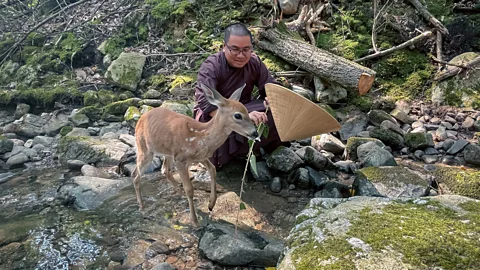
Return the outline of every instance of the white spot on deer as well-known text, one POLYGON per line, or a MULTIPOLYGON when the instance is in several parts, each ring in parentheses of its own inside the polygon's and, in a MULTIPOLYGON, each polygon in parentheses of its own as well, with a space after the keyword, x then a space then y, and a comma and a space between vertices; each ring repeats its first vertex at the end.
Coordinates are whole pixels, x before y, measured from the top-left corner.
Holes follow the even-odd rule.
POLYGON ((197 137, 192 137, 190 138, 189 139, 190 143, 191 142, 195 140, 196 138, 197 137))

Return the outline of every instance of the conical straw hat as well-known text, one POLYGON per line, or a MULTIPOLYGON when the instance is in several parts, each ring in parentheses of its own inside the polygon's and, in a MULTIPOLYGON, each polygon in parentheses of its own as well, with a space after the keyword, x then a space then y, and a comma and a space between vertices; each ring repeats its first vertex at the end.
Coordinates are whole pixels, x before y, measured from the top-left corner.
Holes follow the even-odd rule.
POLYGON ((300 95, 286 88, 276 84, 268 83, 265 86, 269 106, 272 112, 273 118, 281 140, 284 141, 298 140, 325 133, 337 131, 341 128, 340 124, 326 111, 314 103, 300 95))

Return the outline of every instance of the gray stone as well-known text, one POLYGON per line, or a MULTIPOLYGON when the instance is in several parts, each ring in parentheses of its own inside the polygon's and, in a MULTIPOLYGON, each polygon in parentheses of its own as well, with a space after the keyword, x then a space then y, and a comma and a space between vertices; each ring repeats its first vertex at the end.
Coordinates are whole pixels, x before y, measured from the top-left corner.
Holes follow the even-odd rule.
POLYGON ((390 130, 395 132, 404 137, 405 133, 399 126, 388 120, 386 120, 382 122, 380 126, 382 128, 390 130))
POLYGON ((470 144, 466 146, 463 152, 464 154, 464 158, 466 162, 466 163, 475 165, 480 166, 480 146, 472 144, 470 144))
POLYGON ((108 68, 105 77, 107 81, 117 86, 128 90, 135 91, 137 88, 139 82, 140 82, 143 70, 146 60, 146 56, 142 54, 138 53, 128 53, 122 52, 118 58, 112 62, 112 63, 108 68))
POLYGON ((435 135, 438 141, 443 141, 447 139, 448 137, 446 129, 446 127, 442 126, 441 126, 435 131, 435 135))
POLYGON ((107 126, 105 126, 100 129, 99 136, 103 136, 105 134, 109 132, 111 132, 115 133, 121 130, 122 128, 122 127, 121 123, 112 123, 107 126))
POLYGON ((3 154, 12 151, 12 150, 14 146, 14 142, 1 136, 0 137, 0 154, 3 154))
POLYGON ((86 129, 84 128, 80 128, 76 127, 71 130, 73 131, 71 131, 64 136, 66 137, 86 137, 90 136, 90 132, 86 129))
POLYGON ((415 129, 425 126, 423 125, 425 124, 419 121, 417 121, 413 123, 412 124, 412 128, 415 129))
POLYGON ((343 124, 342 122, 341 128, 339 131, 340 138, 343 142, 347 140, 351 137, 356 137, 359 132, 364 131, 367 126, 368 122, 367 116, 363 113, 359 113, 359 114, 354 115, 350 118, 348 118, 343 124))
POLYGON ((372 138, 375 138, 380 140, 387 145, 393 147, 391 148, 399 149, 403 148, 404 144, 404 138, 399 134, 393 131, 381 128, 377 128, 369 132, 372 138))
POLYGON ((18 119, 27 114, 30 110, 30 105, 22 103, 18 103, 14 115, 15 119, 18 119))
POLYGON ((396 108, 391 112, 390 113, 394 118, 405 124, 412 124, 414 121, 408 114, 401 110, 396 108))
POLYGON ((281 179, 278 177, 274 177, 270 185, 270 190, 275 193, 276 193, 280 192, 282 188, 281 179))
POLYGON ((416 150, 414 153, 414 157, 418 159, 421 159, 425 154, 425 152, 421 150, 416 150))
POLYGON ((292 150, 286 147, 281 146, 271 153, 267 160, 268 167, 272 168, 279 171, 288 172, 301 166, 303 163, 302 159, 292 150))
POLYGON ((316 190, 320 189, 329 179, 328 178, 325 174, 325 173, 318 171, 308 166, 306 166, 307 171, 308 169, 308 174, 310 182, 310 185, 316 190))
POLYGON ((6 183, 7 182, 15 176, 16 174, 11 172, 8 172, 4 173, 0 173, 0 184, 6 183))
POLYGON ((463 150, 463 148, 469 144, 469 142, 463 139, 457 141, 448 149, 447 154, 452 155, 454 155, 463 150))
POLYGON ((472 128, 474 126, 475 120, 470 117, 468 117, 463 121, 462 126, 463 128, 468 129, 472 128))
POLYGON ((67 166, 69 169, 76 170, 80 170, 86 163, 84 161, 78 160, 68 160, 67 162, 67 166))
POLYGON ((345 198, 350 197, 350 188, 346 185, 336 182, 328 182, 323 185, 321 190, 315 193, 314 196, 317 198, 345 198))
POLYGON ((384 196, 383 195, 379 193, 379 192, 373 184, 373 183, 369 181, 367 177, 362 172, 358 171, 356 174, 352 187, 355 192, 355 195, 358 196, 380 197, 384 196))
POLYGON ((338 139, 332 135, 330 134, 323 134, 319 136, 313 136, 312 139, 312 146, 319 151, 323 149, 324 150, 331 152, 335 154, 339 154, 343 152, 345 148, 345 145, 338 139))
POLYGON ((380 126, 383 121, 388 120, 394 123, 398 124, 395 118, 385 112, 381 110, 371 110, 368 114, 369 121, 376 126, 380 126))
POLYGON ((433 117, 429 122, 432 124, 437 125, 441 123, 441 119, 437 117, 433 117))
POLYGON ((317 102, 321 102, 329 104, 332 103, 336 103, 340 100, 347 98, 348 93, 346 89, 336 84, 331 84, 327 86, 329 87, 317 87, 318 83, 318 77, 315 77, 315 99, 317 102))
POLYGON ((457 120, 452 117, 447 115, 446 117, 445 115, 445 121, 448 122, 452 124, 457 124, 457 120))
POLYGON ((83 176, 95 177, 98 178, 111 179, 112 177, 112 176, 108 174, 101 169, 87 164, 86 164, 80 168, 83 176))
POLYGON ((429 147, 425 149, 425 154, 428 155, 438 155, 439 153, 440 152, 436 149, 431 147, 429 147))
POLYGON ((30 160, 29 156, 24 153, 19 153, 11 157, 7 160, 6 165, 10 167, 10 168, 22 166, 22 165, 30 160))
POLYGON ((444 141, 443 148, 444 150, 448 150, 452 147, 455 142, 453 139, 447 139, 444 141))
POLYGON ((265 161, 260 161, 256 163, 257 169, 257 173, 259 174, 252 173, 254 178, 258 181, 261 182, 267 182, 272 180, 273 176, 265 161))
POLYGON ((453 125, 451 123, 444 121, 442 121, 441 124, 442 127, 443 125, 446 129, 450 130, 453 129, 453 125))
POLYGON ((144 93, 142 97, 145 99, 156 99, 160 98, 162 93, 154 89, 149 89, 148 91, 144 93))
POLYGON ((298 8, 299 2, 301 1, 297 0, 280 0, 279 3, 280 7, 282 10, 284 15, 292 15, 296 13, 298 8))
POLYGON ((386 150, 380 147, 373 142, 369 142, 359 146, 357 149, 357 155, 360 161, 364 167, 368 167, 375 166, 373 167, 384 166, 396 166, 397 164, 392 154, 386 150))
POLYGON ((424 149, 428 147, 433 147, 434 145, 433 138, 431 134, 429 133, 409 133, 405 135, 405 144, 409 147, 414 150, 419 149, 424 149))
POLYGON ((480 120, 477 120, 475 121, 473 126, 475 131, 480 131, 480 120))
POLYGON ((32 138, 39 135, 44 135, 53 136, 57 134, 63 127, 70 125, 70 123, 67 116, 63 114, 58 114, 54 115, 46 114, 39 116, 31 114, 26 114, 21 118, 15 126, 15 133, 23 137, 32 138))
POLYGON ((165 262, 160 264, 159 264, 153 267, 151 270, 175 270, 177 269, 170 264, 165 262))
POLYGON ((82 113, 80 113, 77 111, 72 111, 72 113, 69 118, 71 120, 75 127, 81 127, 86 128, 89 126, 90 122, 90 120, 88 116, 82 113))
MULTIPOLYGON (((40 144, 35 144, 31 149, 35 150, 38 153, 40 153, 47 148, 47 147, 42 144, 38 143, 40 144)), ((32 158, 34 157, 33 155, 32 158)))
POLYGON ((358 133, 357 136, 357 137, 370 138, 371 136, 370 137, 370 132, 368 131, 362 131, 358 133))
POLYGON ((36 136, 33 140, 33 144, 31 145, 35 146, 37 144, 41 144, 45 146, 51 146, 53 143, 55 139, 56 138, 45 136, 36 136))
POLYGON ((189 104, 185 104, 185 102, 176 101, 170 100, 166 100, 168 101, 163 102, 161 106, 160 107, 166 108, 172 110, 176 112, 184 115, 191 116, 193 115, 193 111, 190 105, 189 104))
POLYGON ((309 172, 307 169, 303 168, 299 168, 290 172, 287 179, 288 183, 293 184, 302 188, 309 188, 310 186, 310 181, 309 172))
POLYGON ((305 151, 304 160, 306 164, 318 170, 324 169, 328 163, 327 158, 318 151, 312 147, 305 147, 305 151))
POLYGON ((234 225, 226 223, 210 223, 205 228, 203 234, 200 238, 198 248, 208 259, 223 265, 230 265, 234 266, 251 264, 260 267, 275 267, 283 248, 283 243, 279 240, 273 238, 266 235, 261 232, 252 230, 246 231, 239 227, 236 234, 234 225))
POLYGON ((334 166, 340 170, 341 171, 347 173, 355 173, 357 170, 358 169, 355 163, 355 162, 348 160, 344 161, 338 161, 334 163, 334 166))
POLYGON ((432 164, 436 163, 438 158, 436 157, 438 156, 430 155, 424 155, 422 158, 423 161, 427 164, 432 164))
POLYGON ((358 159, 357 154, 357 150, 358 146, 363 145, 361 144, 367 143, 372 141, 376 143, 377 145, 381 147, 385 147, 384 143, 377 139, 371 138, 352 137, 348 139, 346 147, 346 153, 348 158, 354 161, 358 159))

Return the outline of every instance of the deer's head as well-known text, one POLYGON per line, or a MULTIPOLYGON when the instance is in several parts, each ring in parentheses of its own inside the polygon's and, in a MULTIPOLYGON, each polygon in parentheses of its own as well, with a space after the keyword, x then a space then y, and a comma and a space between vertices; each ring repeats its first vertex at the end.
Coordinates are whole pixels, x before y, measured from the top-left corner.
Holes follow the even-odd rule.
POLYGON ((214 89, 212 89, 207 86, 201 83, 200 86, 204 91, 206 97, 209 102, 213 105, 218 106, 217 116, 222 118, 226 127, 236 132, 241 135, 246 137, 250 139, 254 139, 258 137, 257 130, 253 122, 249 117, 248 112, 246 108, 243 104, 239 102, 243 88, 245 87, 245 84, 234 92, 229 99, 224 98, 223 96, 214 89))

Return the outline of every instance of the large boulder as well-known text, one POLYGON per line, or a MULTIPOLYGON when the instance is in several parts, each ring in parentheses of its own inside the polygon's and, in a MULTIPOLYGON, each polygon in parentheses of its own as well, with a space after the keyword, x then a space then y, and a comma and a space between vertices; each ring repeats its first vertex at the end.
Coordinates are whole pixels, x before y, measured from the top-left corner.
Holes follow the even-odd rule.
POLYGON ((475 165, 480 166, 480 146, 472 144, 470 144, 466 146, 464 150, 464 158, 467 163, 475 165))
POLYGON ((380 140, 387 145, 391 146, 392 148, 401 149, 404 145, 404 138, 399 134, 389 129, 378 128, 374 128, 374 129, 370 131, 370 136, 373 138, 379 139, 380 140))
POLYGON ((381 141, 377 139, 371 138, 356 137, 352 137, 347 140, 347 142, 345 150, 347 158, 348 158, 354 161, 358 159, 357 152, 357 148, 361 145, 370 142, 375 142, 378 146, 383 147, 386 145, 381 141))
POLYGON ((364 131, 367 126, 368 122, 367 116, 364 113, 360 112, 358 114, 352 115, 352 116, 348 118, 342 123, 341 128, 339 131, 340 139, 346 141, 344 140, 348 140, 351 137, 355 137, 360 132, 364 131))
POLYGON ((15 128, 14 130, 17 135, 23 136, 28 138, 32 138, 39 135, 46 135, 53 136, 57 134, 64 127, 70 125, 70 122, 67 115, 59 113, 61 114, 43 114, 40 116, 32 114, 26 114, 20 119, 15 122, 15 128))
POLYGON ((146 56, 142 54, 136 53, 128 53, 122 52, 118 58, 112 62, 112 63, 108 68, 105 77, 107 81, 122 88, 133 91, 137 90, 138 83, 140 82, 146 60, 146 56))
POLYGON ((111 139, 99 137, 79 136, 66 136, 61 139, 58 148, 58 152, 60 160, 65 163, 69 160, 80 160, 86 163, 90 164, 92 163, 104 165, 110 165, 115 166, 119 164, 122 157, 130 148, 129 146, 118 139, 111 139))
POLYGON ((305 269, 430 269, 438 268, 473 269, 480 268, 480 251, 476 248, 478 240, 480 217, 480 202, 461 196, 443 195, 441 196, 407 200, 403 199, 365 197, 355 197, 347 199, 336 199, 316 198, 312 199, 306 209, 297 216, 296 224, 287 239, 282 258, 277 267, 278 270, 305 269))
POLYGON ((382 195, 394 198, 405 197, 416 198, 427 195, 427 191, 430 185, 428 181, 410 169, 399 166, 388 166, 384 167, 374 167, 364 168, 360 170, 382 195))
MULTIPOLYGON (((285 172, 289 172, 299 167, 303 164, 303 160, 291 149, 284 146, 280 146, 274 151, 270 155, 267 160, 267 165, 271 168, 280 171, 285 172)), ((314 150, 316 149, 311 148, 314 150)))
POLYGON ((433 138, 431 134, 429 133, 409 133, 405 135, 405 144, 409 147, 414 150, 421 149, 423 149, 434 146, 433 138))
MULTIPOLYGON (((432 92, 432 102, 436 104, 444 104, 477 108, 479 108, 480 101, 477 94, 480 83, 480 69, 473 69, 469 72, 463 72, 451 78, 441 81, 438 83, 434 84, 432 92)), ((480 56, 480 54, 472 52, 468 52, 457 56, 450 60, 449 63, 456 64, 464 64, 480 56)), ((441 72, 446 72, 451 69, 457 67, 451 66, 447 66, 447 70, 441 72)))
POLYGON ((381 110, 371 110, 368 114, 369 121, 376 126, 380 126, 383 121, 387 120, 396 124, 397 123, 396 119, 387 113, 381 110))
POLYGON ((386 150, 379 146, 374 142, 369 142, 359 146, 357 149, 357 155, 359 160, 363 165, 365 167, 394 166, 398 165, 397 164, 392 154, 386 150))
POLYGON ((232 265, 236 266, 249 264, 256 265, 263 267, 270 267, 275 266, 283 248, 283 244, 281 241, 268 236, 258 231, 239 229, 235 234, 235 228, 232 224, 226 223, 211 223, 205 227, 203 234, 200 239, 199 244, 200 251, 209 259, 224 265, 232 265))

